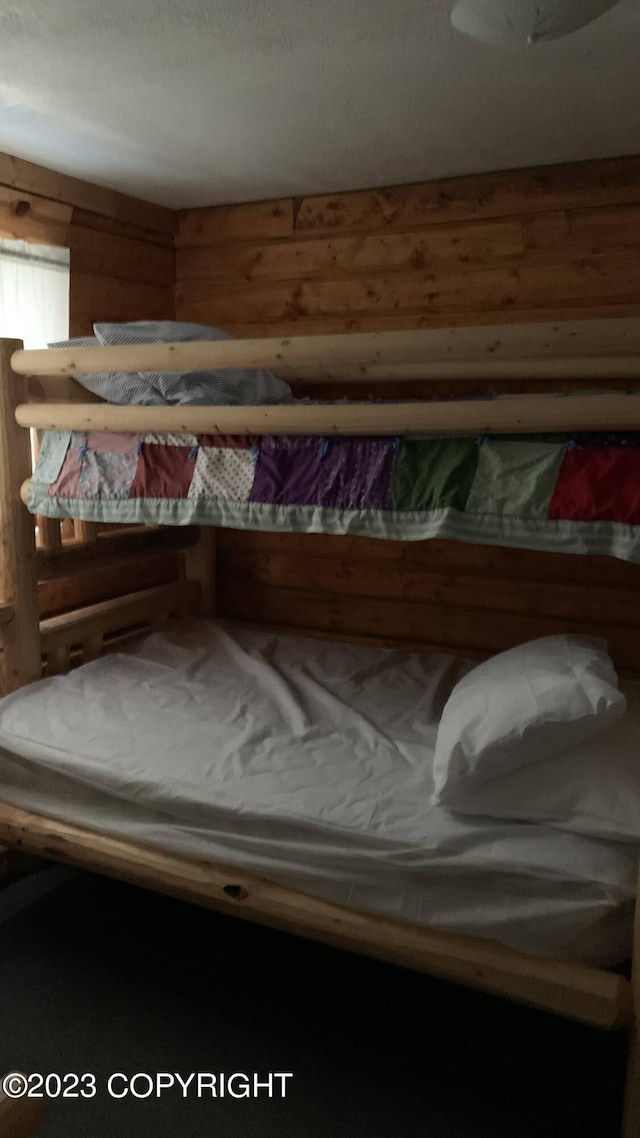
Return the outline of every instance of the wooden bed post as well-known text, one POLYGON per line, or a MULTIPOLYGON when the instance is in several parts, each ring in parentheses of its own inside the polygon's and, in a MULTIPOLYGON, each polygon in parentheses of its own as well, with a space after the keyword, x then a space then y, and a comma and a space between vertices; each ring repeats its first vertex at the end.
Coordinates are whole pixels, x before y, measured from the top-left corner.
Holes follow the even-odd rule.
POLYGON ((631 987, 632 991, 632 1019, 629 1031, 629 1046, 623 1112, 622 1138, 640 1138, 640 869, 639 869, 634 922, 631 987))
POLYGON ((20 499, 20 488, 23 481, 31 476, 31 455, 29 431, 17 425, 14 408, 26 398, 26 380, 12 371, 11 362, 13 352, 23 347, 22 341, 2 339, 0 343, 0 525, 2 540, 2 550, 0 566, 0 597, 3 602, 12 606, 14 611, 12 619, 2 627, 2 645, 1 686, 3 695, 41 677, 41 661, 36 560, 35 523, 20 499))

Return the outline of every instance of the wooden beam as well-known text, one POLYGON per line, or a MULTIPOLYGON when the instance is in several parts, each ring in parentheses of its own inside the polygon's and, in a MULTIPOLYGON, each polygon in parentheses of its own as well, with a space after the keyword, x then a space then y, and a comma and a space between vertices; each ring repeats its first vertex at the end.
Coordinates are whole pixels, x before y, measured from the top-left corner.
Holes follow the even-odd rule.
POLYGON ((145 432, 243 435, 247 434, 322 435, 488 434, 636 429, 640 429, 640 393, 560 396, 534 395, 503 396, 495 399, 440 402, 276 405, 268 406, 178 406, 174 407, 42 404, 20 404, 15 411, 16 421, 23 427, 84 431, 145 432))
POLYGON ((409 228, 462 221, 514 216, 575 207, 576 203, 591 206, 637 203, 640 193, 640 156, 630 156, 611 159, 583 161, 439 179, 427 182, 306 197, 298 205, 295 227, 296 235, 409 228))
POLYGON ((603 1028, 614 1029, 627 1025, 630 1014, 630 985, 624 976, 588 967, 521 953, 489 940, 433 930, 342 907, 277 884, 238 867, 191 858, 35 814, 0 802, 0 842, 50 858, 81 866, 207 907, 492 993, 603 1028))
POLYGON ((13 619, 3 627, 1 665, 2 693, 6 694, 38 678, 41 674, 36 567, 36 551, 34 521, 20 500, 19 489, 24 479, 30 475, 32 459, 29 433, 18 429, 15 418, 16 405, 26 395, 26 382, 12 371, 10 361, 12 353, 21 346, 20 341, 0 340, 0 522, 1 544, 0 569, 0 599, 15 610, 13 619))
POLYGON ((173 210, 120 193, 46 168, 8 154, 0 154, 0 185, 44 197, 152 230, 173 234, 177 229, 177 214, 173 210))
POLYGON ((66 349, 17 351, 11 365, 19 375, 69 375, 99 371, 165 371, 244 367, 271 367, 280 374, 296 376, 299 371, 319 379, 333 368, 384 368, 387 379, 395 365, 465 362, 474 365, 484 360, 495 366, 501 360, 535 361, 539 360, 580 359, 580 369, 593 357, 607 358, 613 366, 614 357, 640 357, 640 318, 633 318, 536 324, 425 329, 402 332, 380 332, 277 338, 66 349))
POLYGON ((0 185, 0 238, 18 239, 62 247, 68 245, 72 206, 0 185))
POLYGON ((292 198, 188 210, 179 214, 179 225, 176 241, 177 246, 207 246, 214 242, 242 239, 255 236, 272 239, 292 236, 294 231, 294 211, 292 198))
POLYGON ((189 547, 197 542, 198 532, 197 527, 179 527, 137 528, 131 527, 132 533, 122 530, 115 532, 99 530, 96 541, 90 544, 76 543, 67 543, 59 550, 38 549, 37 555, 38 578, 40 582, 53 580, 82 571, 83 567, 90 571, 91 565, 104 559, 143 560, 150 555, 165 555, 170 559, 173 552, 189 547))
POLYGON ((181 580, 139 591, 46 619, 40 622, 42 653, 45 657, 67 650, 89 639, 105 636, 137 624, 152 624, 158 617, 172 614, 181 615, 195 612, 200 598, 200 585, 197 581, 181 580))

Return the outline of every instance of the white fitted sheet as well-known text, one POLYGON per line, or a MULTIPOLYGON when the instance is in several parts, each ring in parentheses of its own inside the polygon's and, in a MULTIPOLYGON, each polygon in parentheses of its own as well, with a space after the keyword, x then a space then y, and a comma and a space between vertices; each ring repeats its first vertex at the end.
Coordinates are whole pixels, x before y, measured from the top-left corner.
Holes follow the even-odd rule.
POLYGON ((349 906, 420 924, 493 938, 526 951, 598 964, 614 964, 629 956, 638 853, 637 845, 582 837, 541 825, 459 816, 431 804, 433 755, 439 717, 452 686, 470 665, 449 655, 428 656, 221 627, 200 621, 155 634, 127 652, 102 657, 65 676, 43 680, 0 700, 0 799, 24 808, 182 853, 251 869, 281 883, 349 906))

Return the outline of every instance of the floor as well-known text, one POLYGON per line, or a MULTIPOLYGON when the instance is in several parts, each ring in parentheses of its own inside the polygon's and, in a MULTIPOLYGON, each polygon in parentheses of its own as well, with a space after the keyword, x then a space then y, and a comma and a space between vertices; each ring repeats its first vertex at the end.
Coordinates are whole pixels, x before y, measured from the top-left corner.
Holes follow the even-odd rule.
MULTIPOLYGON (((201 910, 117 883, 55 866, 0 891, 0 1069, 96 1075, 96 1097, 48 1100, 42 1138, 277 1138, 514 1138, 618 1138, 625 1040, 424 977, 201 910), (108 1075, 118 1072, 130 1079, 134 1074, 189 1073, 292 1073, 285 1097, 232 1098, 196 1097, 191 1083, 185 1099, 177 1084, 158 1097, 113 1099, 107 1092, 108 1075)), ((142 1078, 133 1087, 144 1094, 150 1084, 142 1078)))

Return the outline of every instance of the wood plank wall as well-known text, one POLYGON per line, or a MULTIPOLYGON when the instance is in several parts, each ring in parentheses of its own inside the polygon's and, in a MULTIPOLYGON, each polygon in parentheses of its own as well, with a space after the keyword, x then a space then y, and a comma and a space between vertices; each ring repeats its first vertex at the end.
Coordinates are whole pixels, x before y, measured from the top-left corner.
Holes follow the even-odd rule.
POLYGON ((71 253, 70 328, 72 336, 91 335, 93 321, 120 321, 130 319, 171 319, 174 314, 175 256, 173 237, 178 224, 174 211, 61 174, 8 155, 0 154, 0 236, 70 247, 71 253))
POLYGON ((178 236, 177 318, 218 324, 238 336, 270 336, 548 320, 640 313, 640 156, 462 178, 394 188, 183 212, 178 236))
MULTIPOLYGON (((70 331, 72 336, 91 335, 94 321, 174 318, 175 261, 174 236, 178 221, 175 212, 0 153, 0 236, 70 248, 70 331)), ((181 549, 195 539, 195 532, 117 532, 114 527, 64 523, 65 545, 60 545, 60 527, 41 519, 43 546, 39 551, 39 587, 41 616, 47 617, 124 594, 173 581, 184 573, 181 549)))
MULTIPOLYGON (((218 324, 237 336, 270 336, 640 315, 640 156, 462 178, 410 186, 189 211, 181 215, 177 246, 177 318, 218 324)), ((533 553, 443 542, 391 543, 316 535, 254 534, 225 530, 218 535, 218 598, 220 614, 253 622, 320 630, 330 635, 373 635, 389 641, 426 642, 480 654, 499 650, 526 639, 568 629, 608 636, 616 662, 625 667, 640 666, 639 568, 611 560, 533 553)), ((423 394, 422 385, 416 385, 397 394, 423 394)), ((429 385, 429 391, 447 392, 447 384, 429 385)))

